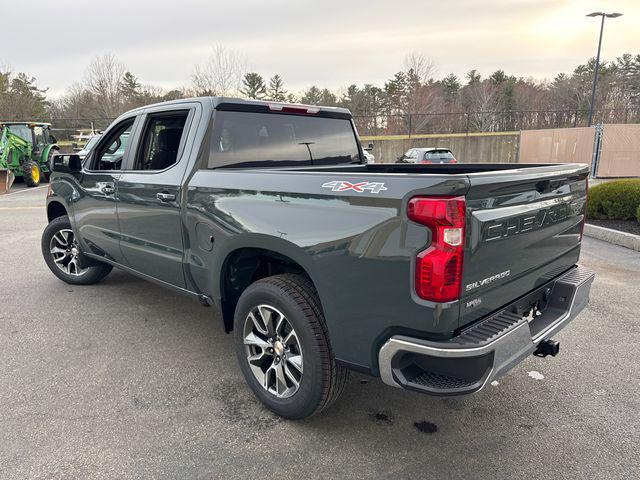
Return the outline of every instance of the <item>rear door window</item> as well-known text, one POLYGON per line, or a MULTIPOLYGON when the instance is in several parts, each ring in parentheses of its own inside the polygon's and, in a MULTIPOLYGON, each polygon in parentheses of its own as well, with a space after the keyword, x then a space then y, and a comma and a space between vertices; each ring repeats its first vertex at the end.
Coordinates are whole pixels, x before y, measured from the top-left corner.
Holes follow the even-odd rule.
POLYGON ((189 111, 176 111, 172 112, 165 112, 149 115, 145 127, 133 170, 157 171, 166 169, 177 163, 185 126, 189 111))
POLYGON ((295 166, 312 165, 328 165, 361 162, 355 134, 350 120, 346 119, 283 114, 248 112, 218 111, 215 115, 213 133, 208 168, 229 167, 295 166))

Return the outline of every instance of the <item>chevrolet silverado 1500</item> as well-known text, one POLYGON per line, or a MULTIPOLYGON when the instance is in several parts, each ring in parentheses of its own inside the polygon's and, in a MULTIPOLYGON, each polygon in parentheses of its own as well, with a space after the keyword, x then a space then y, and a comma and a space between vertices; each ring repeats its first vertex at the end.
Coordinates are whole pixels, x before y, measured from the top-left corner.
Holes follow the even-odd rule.
POLYGON ((250 388, 267 407, 286 418, 303 418, 327 408, 343 389, 349 369, 380 377, 388 385, 446 397, 475 392, 531 354, 556 356, 560 345, 551 338, 586 306, 594 273, 578 265, 587 193, 587 166, 572 164, 367 164, 349 110, 222 98, 197 98, 154 105, 127 112, 114 122, 82 161, 75 155, 56 156, 47 202, 48 223, 41 241, 45 261, 56 276, 70 284, 92 284, 104 278, 113 266, 193 297, 206 306, 217 306, 226 332, 233 332, 239 366, 250 388))

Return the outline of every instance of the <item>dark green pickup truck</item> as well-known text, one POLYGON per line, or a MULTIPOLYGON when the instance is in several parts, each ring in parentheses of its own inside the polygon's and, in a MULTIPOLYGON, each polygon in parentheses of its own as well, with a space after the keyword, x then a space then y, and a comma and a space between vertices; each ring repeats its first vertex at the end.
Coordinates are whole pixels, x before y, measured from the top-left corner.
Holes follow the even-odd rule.
POLYGON ((268 408, 287 418, 303 418, 326 408, 340 394, 350 369, 380 377, 389 385, 445 397, 475 392, 531 354, 556 356, 559 344, 550 339, 586 306, 594 273, 578 265, 587 191, 586 165, 449 164, 438 165, 366 164, 349 110, 220 98, 198 98, 159 104, 131 111, 116 120, 83 160, 73 155, 56 157, 47 203, 48 224, 42 237, 42 253, 53 274, 71 284, 91 284, 105 277, 114 266, 188 295, 220 311, 225 330, 233 332, 239 364, 251 389, 268 408))

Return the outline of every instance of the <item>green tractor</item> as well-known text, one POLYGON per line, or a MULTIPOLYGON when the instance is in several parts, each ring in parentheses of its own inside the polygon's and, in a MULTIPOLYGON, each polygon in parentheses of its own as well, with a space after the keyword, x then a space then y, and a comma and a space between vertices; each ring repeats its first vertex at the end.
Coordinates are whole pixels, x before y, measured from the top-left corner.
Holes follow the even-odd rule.
POLYGON ((38 186, 42 180, 48 181, 51 172, 52 156, 59 152, 55 137, 50 132, 51 125, 47 123, 23 122, 0 122, 0 193, 3 193, 11 187, 14 177, 22 177, 29 188, 38 186))

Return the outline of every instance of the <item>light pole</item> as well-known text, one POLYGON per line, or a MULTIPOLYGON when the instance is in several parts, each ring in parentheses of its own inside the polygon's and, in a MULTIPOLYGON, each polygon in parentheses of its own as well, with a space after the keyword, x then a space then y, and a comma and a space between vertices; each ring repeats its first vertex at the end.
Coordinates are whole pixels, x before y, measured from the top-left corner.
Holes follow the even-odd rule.
POLYGON ((614 18, 622 16, 622 13, 611 13, 597 12, 593 12, 585 16, 594 17, 601 16, 601 24, 598 47, 595 68, 594 79, 593 83, 591 99, 588 122, 588 126, 591 126, 594 112, 595 100, 596 89, 598 76, 600 56, 603 32, 605 17, 614 18))

